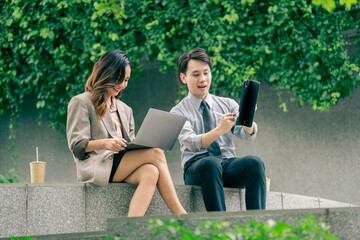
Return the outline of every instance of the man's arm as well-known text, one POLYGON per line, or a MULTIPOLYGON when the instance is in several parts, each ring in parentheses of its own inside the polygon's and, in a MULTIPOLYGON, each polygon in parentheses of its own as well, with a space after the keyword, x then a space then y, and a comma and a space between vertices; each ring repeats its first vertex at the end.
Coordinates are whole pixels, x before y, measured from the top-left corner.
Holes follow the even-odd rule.
POLYGON ((228 113, 223 115, 220 123, 217 127, 206 133, 202 135, 202 148, 206 148, 218 138, 225 133, 231 130, 232 128, 235 124, 235 118, 236 114, 234 113, 228 113))
MULTIPOLYGON (((184 125, 178 137, 179 142, 192 152, 197 152, 203 150, 202 147, 202 135, 204 134, 197 134, 193 129, 191 124, 189 120, 187 120, 184 125)), ((176 114, 183 116, 188 117, 184 112, 175 107, 173 108, 172 108, 170 112, 176 114)))
MULTIPOLYGON (((243 140, 249 141, 253 141, 255 139, 257 132, 257 125, 254 121, 251 127, 247 127, 242 125, 235 125, 232 129, 232 133, 237 137, 243 140)), ((230 98, 228 103, 231 112, 238 113, 239 109, 239 106, 235 100, 231 99, 230 98)))

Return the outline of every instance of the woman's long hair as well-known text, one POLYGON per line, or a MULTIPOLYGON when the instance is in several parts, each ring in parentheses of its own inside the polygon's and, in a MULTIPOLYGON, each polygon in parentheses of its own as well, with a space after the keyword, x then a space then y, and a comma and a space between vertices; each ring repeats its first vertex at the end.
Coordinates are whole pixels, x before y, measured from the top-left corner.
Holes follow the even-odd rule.
MULTIPOLYGON (((85 86, 85 91, 90 91, 92 95, 92 101, 96 107, 96 111, 98 115, 101 119, 105 116, 106 110, 105 94, 107 93, 107 89, 115 86, 122 83, 125 77, 125 69, 127 65, 131 65, 130 59, 128 57, 125 53, 119 50, 112 50, 107 52, 103 55, 100 58, 95 64, 91 75, 88 79, 85 86)), ((122 91, 115 97, 120 99, 122 91)))

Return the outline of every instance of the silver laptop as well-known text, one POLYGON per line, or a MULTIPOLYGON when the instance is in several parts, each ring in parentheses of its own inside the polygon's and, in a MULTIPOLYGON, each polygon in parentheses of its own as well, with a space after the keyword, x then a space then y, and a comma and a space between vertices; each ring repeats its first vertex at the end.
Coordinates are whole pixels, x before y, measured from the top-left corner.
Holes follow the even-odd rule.
POLYGON ((160 148, 164 150, 171 150, 173 147, 179 134, 182 129, 184 124, 187 119, 186 117, 164 111, 156 109, 150 108, 142 123, 134 141, 127 143, 126 150, 149 148, 155 147, 160 148))

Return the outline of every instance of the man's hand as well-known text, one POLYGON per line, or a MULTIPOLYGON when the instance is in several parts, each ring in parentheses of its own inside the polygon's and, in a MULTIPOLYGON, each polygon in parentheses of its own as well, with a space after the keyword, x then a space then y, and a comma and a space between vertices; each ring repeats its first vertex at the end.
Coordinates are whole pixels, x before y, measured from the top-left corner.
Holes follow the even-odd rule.
POLYGON ((221 120, 220 124, 217 127, 218 129, 221 133, 221 135, 231 130, 231 128, 235 125, 236 117, 235 119, 236 113, 226 113, 228 114, 223 114, 221 120))
POLYGON ((251 127, 243 126, 244 130, 247 134, 252 135, 254 132, 254 126, 252 125, 251 127))
POLYGON ((213 112, 216 114, 222 116, 220 124, 215 128, 208 132, 202 135, 202 148, 206 148, 219 137, 225 133, 231 130, 231 129, 235 124, 235 119, 236 113, 231 113, 223 114, 213 112))
POLYGON ((114 139, 106 139, 105 142, 105 148, 114 152, 117 152, 125 150, 126 146, 126 140, 122 138, 118 138, 114 139))

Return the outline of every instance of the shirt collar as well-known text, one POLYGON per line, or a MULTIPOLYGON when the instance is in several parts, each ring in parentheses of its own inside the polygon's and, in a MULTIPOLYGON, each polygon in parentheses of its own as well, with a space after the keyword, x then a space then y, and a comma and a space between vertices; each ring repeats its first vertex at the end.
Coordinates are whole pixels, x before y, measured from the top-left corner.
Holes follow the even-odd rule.
MULTIPOLYGON (((188 95, 188 97, 192 104, 195 108, 195 109, 200 110, 200 106, 202 101, 201 99, 193 95, 189 92, 188 95)), ((213 97, 209 92, 204 100, 209 106, 210 109, 212 109, 213 103, 213 97)))
POLYGON ((115 112, 117 110, 116 101, 115 103, 115 98, 113 97, 111 97, 111 106, 108 106, 109 111, 111 112, 115 112))

